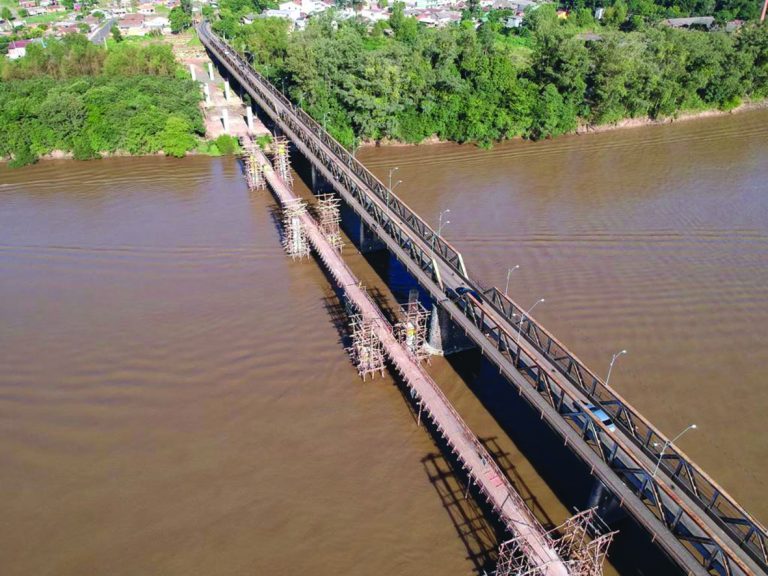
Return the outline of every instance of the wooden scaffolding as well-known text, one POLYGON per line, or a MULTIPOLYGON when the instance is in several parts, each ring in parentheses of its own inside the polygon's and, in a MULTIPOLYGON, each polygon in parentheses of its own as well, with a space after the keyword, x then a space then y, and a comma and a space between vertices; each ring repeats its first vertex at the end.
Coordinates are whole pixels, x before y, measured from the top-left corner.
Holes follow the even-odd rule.
POLYGON ((242 157, 245 169, 246 180, 248 185, 249 190, 261 190, 266 188, 266 181, 264 176, 265 170, 269 168, 259 160, 260 155, 257 155, 258 145, 253 142, 245 148, 245 152, 242 157))
POLYGON ((273 160, 273 166, 275 171, 288 188, 292 190, 293 180, 291 172, 289 144, 287 139, 283 137, 278 137, 273 140, 271 145, 273 160))
MULTIPOLYGON (((578 513, 553 530, 547 533, 546 537, 557 551, 557 555, 565 564, 570 576, 601 576, 603 572, 603 563, 609 546, 616 532, 610 531, 597 513, 597 508, 592 508, 578 513)), ((523 538, 515 538, 501 543, 497 563, 496 576, 545 576, 547 563, 539 559, 523 538)))
POLYGON ((348 350, 358 370, 359 375, 366 381, 368 375, 374 376, 377 372, 384 377, 385 365, 385 358, 383 345, 375 333, 376 320, 365 319, 361 314, 353 314, 350 318, 350 324, 352 343, 348 350))
POLYGON ((400 306, 400 316, 402 320, 395 326, 395 332, 398 339, 401 344, 412 356, 418 362, 425 360, 429 361, 430 355, 427 350, 426 346, 427 330, 429 317, 429 313, 418 300, 418 290, 411 290, 409 294, 409 299, 407 303, 400 306))
POLYGON ((329 243, 337 250, 341 253, 343 246, 343 240, 341 235, 340 224, 341 219, 340 214, 340 204, 341 200, 333 194, 321 194, 317 196, 317 210, 320 230, 329 243))
POLYGON ((283 246, 285 250, 294 260, 310 256, 310 246, 302 220, 302 216, 306 213, 307 207, 305 202, 299 199, 293 199, 285 202, 283 208, 283 246))

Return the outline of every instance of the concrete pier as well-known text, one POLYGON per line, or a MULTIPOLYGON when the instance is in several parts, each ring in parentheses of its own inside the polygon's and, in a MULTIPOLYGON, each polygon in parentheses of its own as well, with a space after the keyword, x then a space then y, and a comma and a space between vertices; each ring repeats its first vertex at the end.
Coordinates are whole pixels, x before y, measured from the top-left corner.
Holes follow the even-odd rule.
POLYGON ((206 107, 211 105, 211 99, 210 88, 208 83, 204 83, 203 85, 203 89, 205 100, 205 105, 206 107))
POLYGON ((439 305, 433 303, 429 324, 426 346, 428 351, 434 355, 445 356, 477 347, 474 343, 450 318, 447 312, 439 305))
POLYGON ((229 134, 229 119, 228 112, 227 108, 222 108, 222 120, 224 132, 225 134, 229 134))

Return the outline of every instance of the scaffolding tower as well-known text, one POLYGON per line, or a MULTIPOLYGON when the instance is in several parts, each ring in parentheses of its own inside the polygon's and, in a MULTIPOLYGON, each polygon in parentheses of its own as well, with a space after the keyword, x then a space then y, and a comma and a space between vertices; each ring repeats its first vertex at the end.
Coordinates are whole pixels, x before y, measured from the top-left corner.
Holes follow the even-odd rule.
POLYGON ((294 260, 310 256, 310 246, 308 242, 304 225, 301 218, 307 211, 306 203, 299 199, 292 199, 285 202, 283 209, 283 246, 285 250, 294 260))
POLYGON ((280 177, 287 187, 292 189, 293 181, 290 165, 290 160, 288 140, 283 137, 278 137, 273 140, 272 146, 273 164, 276 173, 280 177))
MULTIPOLYGON (((556 551, 559 558, 566 566, 570 576, 601 576, 603 572, 603 563, 609 546, 616 532, 610 531, 597 513, 597 508, 590 508, 575 515, 553 530, 544 535, 556 551)), ((515 538, 501 543, 497 563, 496 576, 544 576, 548 562, 540 559, 523 538, 515 538)))
POLYGON ((258 149, 258 145, 253 143, 247 147, 243 156, 243 160, 245 167, 246 178, 249 190, 266 189, 266 181, 264 176, 266 166, 261 162, 256 152, 258 149))
POLYGON ((407 303, 400 306, 400 316, 402 319, 395 327, 397 337, 402 346, 408 351, 417 362, 425 360, 429 361, 430 355, 427 350, 426 345, 427 329, 429 317, 429 313, 418 300, 418 290, 412 289, 409 293, 409 299, 407 303))
POLYGON ((376 321, 363 318, 360 314, 353 314, 350 318, 350 324, 352 343, 348 350, 358 370, 359 374, 365 382, 368 375, 375 376, 377 371, 384 377, 385 359, 383 345, 375 333, 376 321))
POLYGON ((328 242, 337 250, 341 253, 343 246, 343 240, 341 235, 340 224, 341 219, 340 214, 340 199, 332 194, 321 194, 317 196, 318 201, 317 210, 320 230, 328 242))

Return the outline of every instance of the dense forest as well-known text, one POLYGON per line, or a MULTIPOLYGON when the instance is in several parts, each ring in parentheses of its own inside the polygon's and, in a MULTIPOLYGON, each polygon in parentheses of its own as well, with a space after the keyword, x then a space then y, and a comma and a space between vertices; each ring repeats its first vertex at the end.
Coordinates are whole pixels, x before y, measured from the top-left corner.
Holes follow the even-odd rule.
POLYGON ((101 153, 151 154, 161 150, 172 156, 181 156, 198 145, 197 135, 205 133, 199 103, 201 97, 198 85, 180 74, 170 46, 159 44, 122 44, 108 51, 91 43, 83 35, 68 35, 60 41, 50 39, 45 46, 30 43, 25 57, 15 61, 0 60, 0 157, 12 157, 12 167, 32 163, 40 156, 56 150, 71 152, 76 159, 96 158, 101 153))
MULTIPOLYGON (((404 14, 402 4, 395 4, 390 19, 372 26, 357 19, 339 20, 331 12, 312 19, 305 31, 289 32, 289 23, 278 19, 258 19, 248 26, 240 23, 242 12, 262 7, 247 0, 222 0, 219 18, 214 20, 214 28, 221 32, 265 74, 348 147, 363 139, 390 139, 416 143, 432 136, 459 142, 472 141, 485 145, 510 137, 546 138, 575 130, 579 124, 604 124, 635 117, 661 118, 703 109, 733 109, 745 99, 768 98, 768 27, 749 24, 734 32, 675 29, 628 11, 628 5, 619 0, 607 8, 602 23, 594 21, 590 7, 574 8, 567 19, 559 18, 552 4, 528 12, 521 29, 506 28, 507 10, 484 14, 478 27, 468 10, 460 23, 442 28, 426 28, 404 14)), ((692 12, 643 0, 630 0, 635 7, 646 1, 657 14, 692 12)))

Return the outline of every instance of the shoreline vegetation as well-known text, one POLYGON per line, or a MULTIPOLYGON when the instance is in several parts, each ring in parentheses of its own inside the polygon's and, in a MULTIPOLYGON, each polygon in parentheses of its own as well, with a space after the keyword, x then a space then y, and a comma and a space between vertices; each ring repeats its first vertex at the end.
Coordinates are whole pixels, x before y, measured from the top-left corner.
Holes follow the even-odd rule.
MULTIPOLYGON (((566 134, 586 134, 721 115, 768 106, 768 26, 749 22, 732 32, 674 28, 659 23, 660 16, 680 15, 679 0, 657 5, 653 0, 610 0, 602 21, 596 22, 584 0, 573 0, 567 18, 550 3, 528 10, 520 28, 505 27, 510 10, 483 11, 471 0, 460 21, 442 28, 427 28, 405 14, 403 3, 395 3, 388 18, 372 25, 357 17, 343 18, 333 9, 311 19, 304 30, 290 31, 288 20, 244 17, 269 7, 271 0, 221 0, 219 14, 204 10, 215 30, 253 62, 253 66, 324 126, 343 146, 400 146, 452 142, 488 147, 500 141, 518 139, 542 140, 566 134)), ((0 160, 15 168, 45 158, 93 159, 98 157, 237 153, 237 139, 224 135, 214 141, 205 140, 200 88, 177 62, 169 44, 116 42, 107 50, 76 34, 27 47, 27 56, 15 61, 0 60, 0 160)))
MULTIPOLYGON (((721 117, 764 109, 768 109, 768 99, 759 101, 742 103, 738 108, 726 111, 714 109, 688 113, 682 113, 678 116, 660 119, 642 118, 625 119, 611 125, 581 125, 575 131, 563 135, 572 135, 581 136, 623 130, 653 126, 661 126, 675 123, 702 120, 709 118, 721 117)), ((365 140, 357 143, 358 147, 365 148, 388 147, 388 148, 429 146, 458 143, 448 140, 441 140, 434 136, 417 143, 410 143, 401 141, 379 140, 381 141, 365 140)), ((228 151, 199 149, 204 146, 214 144, 214 142, 202 142, 200 147, 186 152, 186 156, 204 156, 215 157, 236 154, 236 147, 228 151)), ((132 154, 126 151, 117 151, 111 153, 105 152, 99 153, 99 158, 144 157, 171 157, 162 151, 143 154, 132 154)), ((54 150, 38 157, 37 161, 56 160, 75 160, 74 153, 60 150, 54 150)), ((0 162, 8 162, 12 159, 0 157, 0 162)), ((509 140, 524 140, 521 136, 509 140)))
MULTIPOLYGON (((682 112, 676 116, 657 119, 647 118, 631 118, 620 120, 615 123, 598 125, 590 124, 581 124, 574 131, 562 134, 579 136, 631 129, 655 126, 661 126, 683 122, 703 120, 765 109, 768 109, 768 98, 763 100, 744 102, 734 109, 728 110, 711 109, 692 112, 682 112)), ((409 147, 426 146, 457 143, 449 140, 442 140, 433 135, 418 143, 410 143, 402 141, 388 140, 361 140, 357 144, 360 148, 382 147, 409 147)), ((523 136, 517 136, 505 141, 524 140, 523 136)))
POLYGON ((213 155, 232 154, 240 150, 236 137, 223 135, 213 140, 204 140, 205 128, 201 106, 203 96, 200 87, 177 62, 170 45, 153 41, 141 44, 129 42, 117 43, 108 49, 92 44, 83 35, 71 34, 60 40, 49 40, 46 45, 32 44, 27 46, 27 55, 15 61, 0 60, 0 158, 12 168, 31 164, 42 158, 71 158, 82 160, 113 156, 135 156, 158 155, 182 157, 189 153, 213 155))
POLYGON ((752 107, 768 98, 768 26, 753 21, 732 23, 729 32, 724 24, 734 17, 752 18, 751 8, 742 2, 722 0, 715 5, 677 0, 607 0, 602 20, 595 21, 593 4, 585 0, 564 0, 559 5, 543 4, 527 9, 520 27, 507 27, 515 12, 506 9, 483 11, 476 0, 468 0, 460 21, 440 28, 425 27, 407 14, 401 2, 393 5, 388 19, 372 24, 354 16, 349 2, 338 4, 347 11, 343 17, 331 10, 309 19, 304 29, 291 31, 289 21, 272 18, 254 18, 251 14, 269 7, 269 0, 220 0, 218 15, 208 13, 215 31, 252 62, 255 68, 321 124, 347 149, 364 145, 396 145, 438 142, 474 143, 483 148, 513 138, 540 140, 575 133, 586 133, 700 117, 752 107), (665 18, 700 14, 714 9, 717 28, 678 29, 664 23, 665 18))

